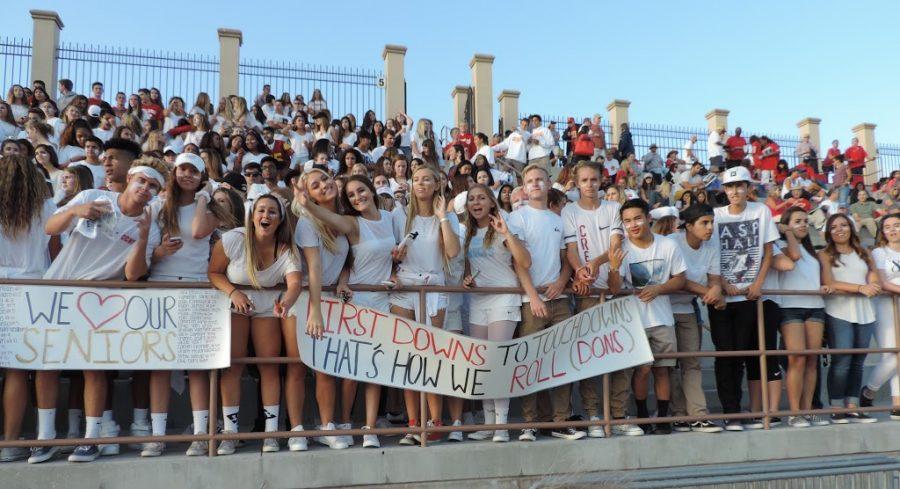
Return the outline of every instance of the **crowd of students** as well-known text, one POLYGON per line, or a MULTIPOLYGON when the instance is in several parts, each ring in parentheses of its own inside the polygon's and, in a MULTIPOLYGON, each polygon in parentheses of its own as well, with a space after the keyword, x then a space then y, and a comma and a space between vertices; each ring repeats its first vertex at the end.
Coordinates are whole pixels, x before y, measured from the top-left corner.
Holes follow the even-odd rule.
MULTIPOLYGON (((820 179, 814 153, 786 175, 781 193, 777 168, 754 160, 775 157, 767 137, 741 144, 740 132, 720 144, 728 158, 711 151, 709 164, 695 160, 689 141, 683 154, 635 156, 626 125, 617 145, 608 147, 598 118, 559 134, 535 115, 503 135, 472 134, 464 123, 452 131, 452 140, 441 145, 428 118, 415 121, 403 112, 381 122, 373 111, 334 117, 318 89, 307 103, 301 95, 276 97, 267 86, 251 105, 240 96, 223 97, 215 107, 203 92, 189 109, 179 96, 165 100, 155 87, 105 101, 102 82, 93 83, 90 97, 74 93, 71 81, 62 79, 55 102, 43 84, 12 87, 0 108, 0 278, 12 279, 208 281, 231 301, 231 356, 299 357, 296 334, 324 335, 319 299, 328 295, 458 333, 498 342, 537 332, 621 293, 633 293, 646 305, 647 337, 653 354, 699 351, 706 322, 717 351, 758 350, 756 301, 763 301, 766 349, 867 348, 873 334, 880 347, 895 347, 893 300, 900 289, 900 213, 897 208, 898 174, 850 195, 839 179, 848 152, 828 153, 833 183, 820 179), (474 290, 468 294, 428 293, 423 311, 415 294, 392 290, 401 285, 461 285, 474 290), (293 306, 303 289, 312 297, 309 318, 298 325, 293 306), (477 287, 521 287, 523 294, 478 294, 477 287), (875 249, 862 246, 858 226, 875 227, 875 249), (763 295, 777 289, 821 292, 821 296, 763 295), (824 245, 814 247, 817 215, 824 245), (360 286, 384 286, 384 291, 355 291, 360 286)), ((428 393, 425 412, 420 412, 417 393, 335 378, 296 363, 258 366, 261 430, 277 432, 282 417, 293 432, 303 430, 306 383, 314 380, 319 429, 375 428, 399 420, 415 427, 423 417, 430 426, 474 424, 475 403, 428 393), (362 387, 365 420, 353 419, 353 406, 362 387)), ((611 416, 626 419, 631 398, 638 418, 690 415, 701 419, 692 423, 614 424, 613 435, 667 434, 676 431, 720 432, 762 428, 760 418, 730 419, 723 425, 710 421, 698 358, 666 359, 611 374, 611 416), (648 404, 651 376, 656 406, 648 404)), ((819 355, 795 354, 761 372, 756 357, 718 357, 715 362, 716 389, 724 413, 741 413, 746 375, 750 412, 762 412, 762 389, 768 389, 768 410, 777 411, 785 388, 791 411, 821 407, 819 355)), ((37 440, 55 439, 60 372, 4 370, 4 440, 19 440, 29 392, 35 392, 37 440)), ((895 354, 887 353, 864 380, 864 354, 832 354, 827 376, 828 405, 838 407, 870 406, 878 390, 890 380, 895 419, 900 418, 900 391, 895 354)), ((71 381, 67 438, 118 436, 106 371, 63 372, 71 381)), ((170 397, 170 371, 133 372, 131 435, 165 435, 170 397)), ((576 417, 570 384, 519 399, 524 422, 565 421, 576 417)), ((599 378, 578 382, 583 414, 597 425, 549 430, 548 435, 569 440, 604 437, 599 378)), ((223 433, 239 431, 242 364, 223 370, 220 382, 223 433)), ((209 424, 208 372, 187 371, 194 434, 205 433, 209 424)), ((877 421, 863 412, 791 417, 783 422, 790 427, 877 421)), ((39 463, 53 459, 62 448, 3 449, 0 460, 39 463)), ((487 425, 509 422, 510 399, 483 400, 479 416, 487 425)), ((83 463, 120 452, 116 444, 74 446, 68 460, 83 463)), ((507 430, 470 432, 469 440, 510 441, 507 430)), ((337 450, 355 444, 353 437, 332 435, 314 440, 337 450)), ((159 456, 166 450, 162 442, 139 445, 142 456, 159 456)), ((296 436, 286 442, 290 451, 308 450, 307 438, 296 436)), ((218 446, 219 455, 233 454, 241 443, 227 439, 218 446)), ((535 441, 539 430, 528 428, 516 435, 519 441, 535 441)), ((205 443, 195 442, 186 450, 189 457, 205 454, 205 443)), ((362 447, 380 447, 377 435, 362 436, 362 447)), ((267 438, 261 451, 279 451, 279 440, 267 438)), ((399 444, 417 445, 419 434, 409 433, 399 444)), ((463 431, 451 431, 445 440, 463 442, 463 431)))

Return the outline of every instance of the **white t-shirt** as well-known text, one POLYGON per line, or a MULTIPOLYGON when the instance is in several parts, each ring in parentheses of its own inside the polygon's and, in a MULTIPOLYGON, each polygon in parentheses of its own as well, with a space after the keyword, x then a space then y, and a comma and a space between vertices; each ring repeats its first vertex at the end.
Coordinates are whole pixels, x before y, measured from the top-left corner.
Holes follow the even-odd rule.
MULTIPOLYGON (((876 320, 875 312, 872 299, 858 294, 852 295, 830 295, 825 300, 825 310, 829 316, 856 324, 869 324, 876 320)), ((863 285, 867 284, 868 267, 865 261, 852 250, 849 254, 839 254, 837 266, 832 266, 826 262, 826 266, 831 266, 831 271, 834 281, 843 282, 858 285, 863 285)))
POLYGON ((526 132, 522 134, 517 131, 514 131, 501 143, 492 147, 493 150, 498 151, 506 151, 506 158, 509 159, 521 162, 525 162, 527 159, 527 149, 526 144, 529 137, 530 139, 530 133, 526 132))
POLYGON ((345 144, 351 147, 353 147, 355 144, 358 138, 356 133, 350 132, 350 133, 342 137, 342 144, 345 144))
MULTIPOLYGON (((88 238, 79 231, 73 231, 81 218, 73 218, 69 228, 70 234, 69 239, 44 276, 45 279, 76 280, 121 280, 125 278, 125 264, 134 244, 138 241, 139 233, 136 221, 140 216, 130 217, 123 214, 118 203, 119 193, 94 189, 89 189, 81 192, 56 213, 63 212, 75 206, 93 202, 99 200, 109 200, 112 204, 112 213, 99 221, 95 238, 88 238)), ((146 250, 146 263, 150 265, 153 249, 160 240, 159 228, 155 220, 151 220, 146 250)))
POLYGON ((297 132, 291 131, 290 136, 290 144, 293 151, 292 162, 292 166, 300 162, 304 162, 310 159, 309 150, 306 143, 312 144, 314 142, 312 134, 308 131, 301 135, 297 132))
MULTIPOLYGON (((195 280, 204 280, 207 276, 210 253, 210 238, 193 239, 192 224, 197 204, 192 203, 178 208, 178 215, 179 235, 170 237, 178 237, 182 239, 182 247, 173 254, 164 257, 152 265, 150 273, 150 280, 176 280, 180 277, 195 280)), ((158 216, 163 204, 163 200, 157 199, 151 203, 154 221, 159 223, 158 216)), ((160 228, 160 241, 154 243, 154 247, 162 244, 162 228, 160 228)))
POLYGON ((721 143, 721 138, 720 134, 716 131, 712 131, 708 136, 707 145, 707 153, 709 158, 713 158, 719 156, 723 156, 724 152, 723 147, 718 143, 721 143))
POLYGON ((474 163, 475 156, 479 155, 483 155, 487 160, 490 166, 493 167, 496 165, 493 148, 486 144, 478 149, 475 155, 472 156, 472 160, 474 163))
POLYGON ((257 154, 254 154, 250 152, 246 152, 241 160, 242 170, 250 163, 260 163, 262 159, 268 155, 261 152, 257 154))
MULTIPOLYGON (((532 266, 529 271, 530 277, 535 288, 549 285, 559 279, 562 264, 560 258, 560 251, 565 249, 564 225, 561 217, 546 209, 536 209, 528 204, 510 214, 507 222, 510 227, 520 230, 523 242, 531 256, 532 266)), ((522 297, 523 302, 530 301, 526 293, 522 297)))
MULTIPOLYGON (((226 275, 231 284, 242 285, 252 285, 247 270, 247 259, 245 251, 245 237, 246 229, 242 227, 227 231, 222 236, 223 249, 229 261, 226 271, 226 275)), ((280 254, 272 265, 265 269, 256 271, 255 275, 260 287, 272 287, 285 283, 285 278, 288 273, 299 272, 299 267, 295 255, 286 250, 280 254)))
MULTIPOLYGON (((517 287, 519 283, 513 264, 512 254, 505 244, 506 238, 501 235, 495 234, 489 247, 484 247, 484 240, 488 228, 479 228, 472 238, 466 251, 466 257, 469 261, 471 273, 480 272, 475 279, 477 287, 517 287)), ((520 307, 522 302, 520 294, 470 294, 470 308, 483 310, 504 307, 520 307)), ((460 246, 465 248, 465 240, 466 228, 463 224, 460 229, 460 246)), ((522 233, 515 226, 511 226, 510 231, 518 237, 522 233)))
POLYGON ((689 164, 693 161, 696 156, 697 155, 693 155, 694 142, 689 139, 683 147, 682 159, 689 164), (693 159, 691 155, 695 156, 693 159))
POLYGON ((13 138, 19 133, 20 129, 16 125, 10 124, 5 121, 0 121, 0 142, 1 142, 9 138, 13 138))
POLYGON ((9 279, 17 278, 30 279, 39 279, 43 277, 50 264, 48 245, 51 237, 44 232, 45 224, 57 209, 52 199, 45 200, 40 212, 34 216, 29 229, 14 238, 6 234, 4 230, 0 227, 0 259, 0 278, 9 279))
MULTIPOLYGON (((801 291, 806 290, 815 291, 820 288, 821 282, 820 264, 816 256, 812 255, 800 244, 800 259, 796 261, 794 269, 790 271, 782 271, 770 270, 769 275, 773 274, 777 277, 776 288, 801 291)), ((779 295, 779 305, 783 308, 798 308, 811 309, 824 307, 824 301, 821 296, 779 295)), ((779 240, 775 245, 783 251, 789 246, 785 240, 779 240)))
POLYGON ((621 167, 619 161, 614 158, 604 161, 603 165, 607 172, 610 176, 614 177, 616 173, 620 170, 621 167))
POLYGON ((353 264, 347 284, 379 285, 382 281, 389 280, 392 269, 391 249, 397 244, 391 213, 385 210, 380 210, 380 221, 371 221, 360 216, 356 217, 359 228, 359 241, 356 245, 352 245, 353 255, 353 264))
MULTIPOLYGON (((896 285, 900 285, 900 253, 886 246, 877 248, 872 251, 872 258, 875 264, 876 269, 883 273, 887 278, 889 282, 896 285)), ((893 300, 894 294, 887 294, 876 298, 876 310, 877 320, 880 324, 893 326, 894 322, 893 300)))
POLYGON ((69 145, 60 147, 57 153, 59 162, 61 165, 65 164, 73 158, 77 157, 81 157, 85 155, 84 149, 78 146, 74 145, 69 145))
POLYGON ((113 137, 115 131, 114 127, 107 130, 102 130, 99 126, 93 129, 94 136, 95 136, 105 143, 106 142, 113 137))
MULTIPOLYGON (((764 245, 775 241, 780 237, 768 207, 763 204, 755 202, 747 202, 746 206, 740 214, 731 214, 728 206, 714 208, 714 223, 713 242, 720 251, 720 268, 722 272, 722 280, 740 289, 748 287, 756 280, 764 254, 764 245)), ((736 302, 747 300, 745 296, 726 296, 726 302, 736 302)))
MULTIPOLYGON (((638 289, 648 286, 665 284, 672 276, 685 272, 687 268, 683 256, 677 244, 671 238, 653 233, 653 242, 646 248, 641 248, 633 244, 628 238, 623 241, 623 249, 626 253, 620 271, 626 287, 630 289, 638 289)), ((667 326, 674 326, 674 318, 670 300, 668 295, 660 295, 647 304, 645 309, 641 308, 642 313, 646 315, 646 327, 667 326)))
MULTIPOLYGON (((299 217, 295 232, 295 242, 299 248, 318 248, 320 257, 322 272, 321 282, 322 286, 336 285, 350 249, 349 243, 345 235, 340 235, 335 238, 336 248, 334 254, 326 248, 322 239, 312 220, 306 215, 299 217)), ((309 268, 302 250, 300 255, 304 273, 304 285, 308 284, 309 268)))
MULTIPOLYGON (((561 215, 564 225, 565 243, 576 243, 580 263, 583 265, 608 251, 610 247, 610 239, 612 234, 624 235, 619 211, 621 205, 617 202, 601 200, 598 209, 588 210, 581 207, 578 202, 569 203, 562 210, 561 215)), ((604 263, 599 269, 598 277, 594 283, 594 287, 601 288, 608 288, 609 263, 604 263)))
MULTIPOLYGON (((442 248, 440 241, 440 223, 438 218, 434 215, 430 217, 415 216, 412 223, 409 233, 417 233, 416 238, 408 241, 405 259, 398 265, 398 271, 406 273, 429 273, 444 276, 444 258, 441 252, 442 248)), ((396 206, 392 212, 392 218, 394 229, 394 233, 402 241, 408 234, 405 229, 406 225, 406 209, 401 206, 396 206)), ((456 215, 451 212, 446 217, 450 220, 451 228, 458 238, 459 222, 456 215)))
MULTIPOLYGON (((684 231, 668 236, 678 245, 687 267, 686 272, 686 279, 704 286, 708 286, 708 275, 720 275, 719 250, 711 241, 703 241, 698 249, 694 249, 688 243, 684 231)), ((673 313, 682 314, 693 314, 694 310, 691 302, 693 297, 689 295, 672 295, 670 301, 673 313)))

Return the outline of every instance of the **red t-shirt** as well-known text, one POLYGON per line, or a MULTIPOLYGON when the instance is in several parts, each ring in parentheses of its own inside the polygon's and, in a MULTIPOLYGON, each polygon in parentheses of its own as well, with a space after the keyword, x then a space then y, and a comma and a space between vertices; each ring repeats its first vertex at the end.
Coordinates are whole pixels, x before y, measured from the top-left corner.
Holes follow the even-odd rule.
POLYGON ((845 150, 845 157, 851 169, 862 167, 865 165, 865 161, 868 155, 864 148, 861 146, 851 146, 845 150))
POLYGON ((465 155, 466 159, 470 159, 476 152, 477 150, 474 143, 474 136, 470 133, 459 133, 459 144, 463 145, 466 154, 465 155))
POLYGON ((823 161, 823 167, 832 167, 835 157, 841 154, 841 152, 839 149, 831 147, 829 148, 823 161))
POLYGON ((726 151, 728 155, 728 159, 734 161, 738 161, 742 160, 746 157, 746 153, 744 147, 746 144, 746 140, 742 137, 734 135, 728 138, 726 142, 726 151))
POLYGON ((151 114, 151 118, 161 121, 164 119, 164 112, 163 108, 158 105, 151 103, 146 104, 142 104, 142 111, 147 112, 151 114))
POLYGON ((760 169, 772 171, 777 167, 778 160, 780 159, 780 147, 773 141, 763 149, 763 151, 768 150, 768 156, 761 154, 760 169))

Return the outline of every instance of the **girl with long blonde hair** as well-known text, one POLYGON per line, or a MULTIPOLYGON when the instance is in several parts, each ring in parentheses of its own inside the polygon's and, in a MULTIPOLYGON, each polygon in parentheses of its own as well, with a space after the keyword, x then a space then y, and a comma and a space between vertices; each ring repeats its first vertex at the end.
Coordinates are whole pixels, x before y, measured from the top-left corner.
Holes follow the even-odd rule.
MULTIPOLYGON (((292 228, 285 204, 278 197, 266 193, 255 200, 245 220, 245 226, 224 233, 221 240, 213 246, 208 275, 211 284, 229 296, 232 304, 232 325, 231 358, 247 357, 248 339, 252 339, 256 355, 262 357, 275 357, 281 354, 283 325, 301 292, 301 274, 292 239, 292 228), (264 289, 287 283, 286 291, 264 289)), ((280 405, 281 384, 278 364, 261 365, 257 365, 260 375, 262 403, 266 419, 265 432, 277 431, 280 405)), ((236 364, 223 371, 220 384, 225 432, 238 432, 240 396, 240 380, 244 365, 236 364)), ((223 440, 218 447, 218 455, 229 455, 235 452, 235 440, 223 440)), ((277 438, 266 438, 263 443, 262 452, 277 452, 280 448, 277 438)), ((288 340, 288 345, 296 344, 296 337, 288 340)))
MULTIPOLYGON (((438 192, 439 176, 433 168, 422 165, 412 176, 412 189, 407 207, 396 207, 392 214, 396 236, 404 236, 400 244, 391 252, 397 264, 396 285, 445 285, 448 261, 460 253, 460 245, 457 233, 458 221, 455 214, 448 213, 444 196, 438 192)), ((421 312, 417 293, 402 292, 390 294, 391 314, 443 328, 447 298, 445 294, 436 293, 426 294, 426 310, 421 312)), ((429 423, 436 426, 442 426, 442 400, 440 395, 426 393, 429 413, 419 413, 419 393, 407 389, 404 395, 410 426, 417 426, 419 417, 430 414, 429 423)), ((417 443, 418 435, 408 434, 399 443, 409 445, 417 443)), ((431 440, 439 440, 442 435, 438 433, 428 435, 431 440)))

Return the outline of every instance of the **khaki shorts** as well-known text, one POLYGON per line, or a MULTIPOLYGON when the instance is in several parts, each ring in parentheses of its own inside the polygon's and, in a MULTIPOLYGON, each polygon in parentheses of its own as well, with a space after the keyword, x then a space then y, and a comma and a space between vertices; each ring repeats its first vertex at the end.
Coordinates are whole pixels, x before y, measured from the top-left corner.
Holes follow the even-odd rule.
MULTIPOLYGON (((651 351, 654 355, 662 353, 671 353, 676 352, 676 339, 675 328, 671 326, 655 326, 657 327, 646 328, 645 333, 649 342, 651 351)), ((654 367, 675 367, 678 361, 673 358, 655 360, 652 365, 654 367)))

